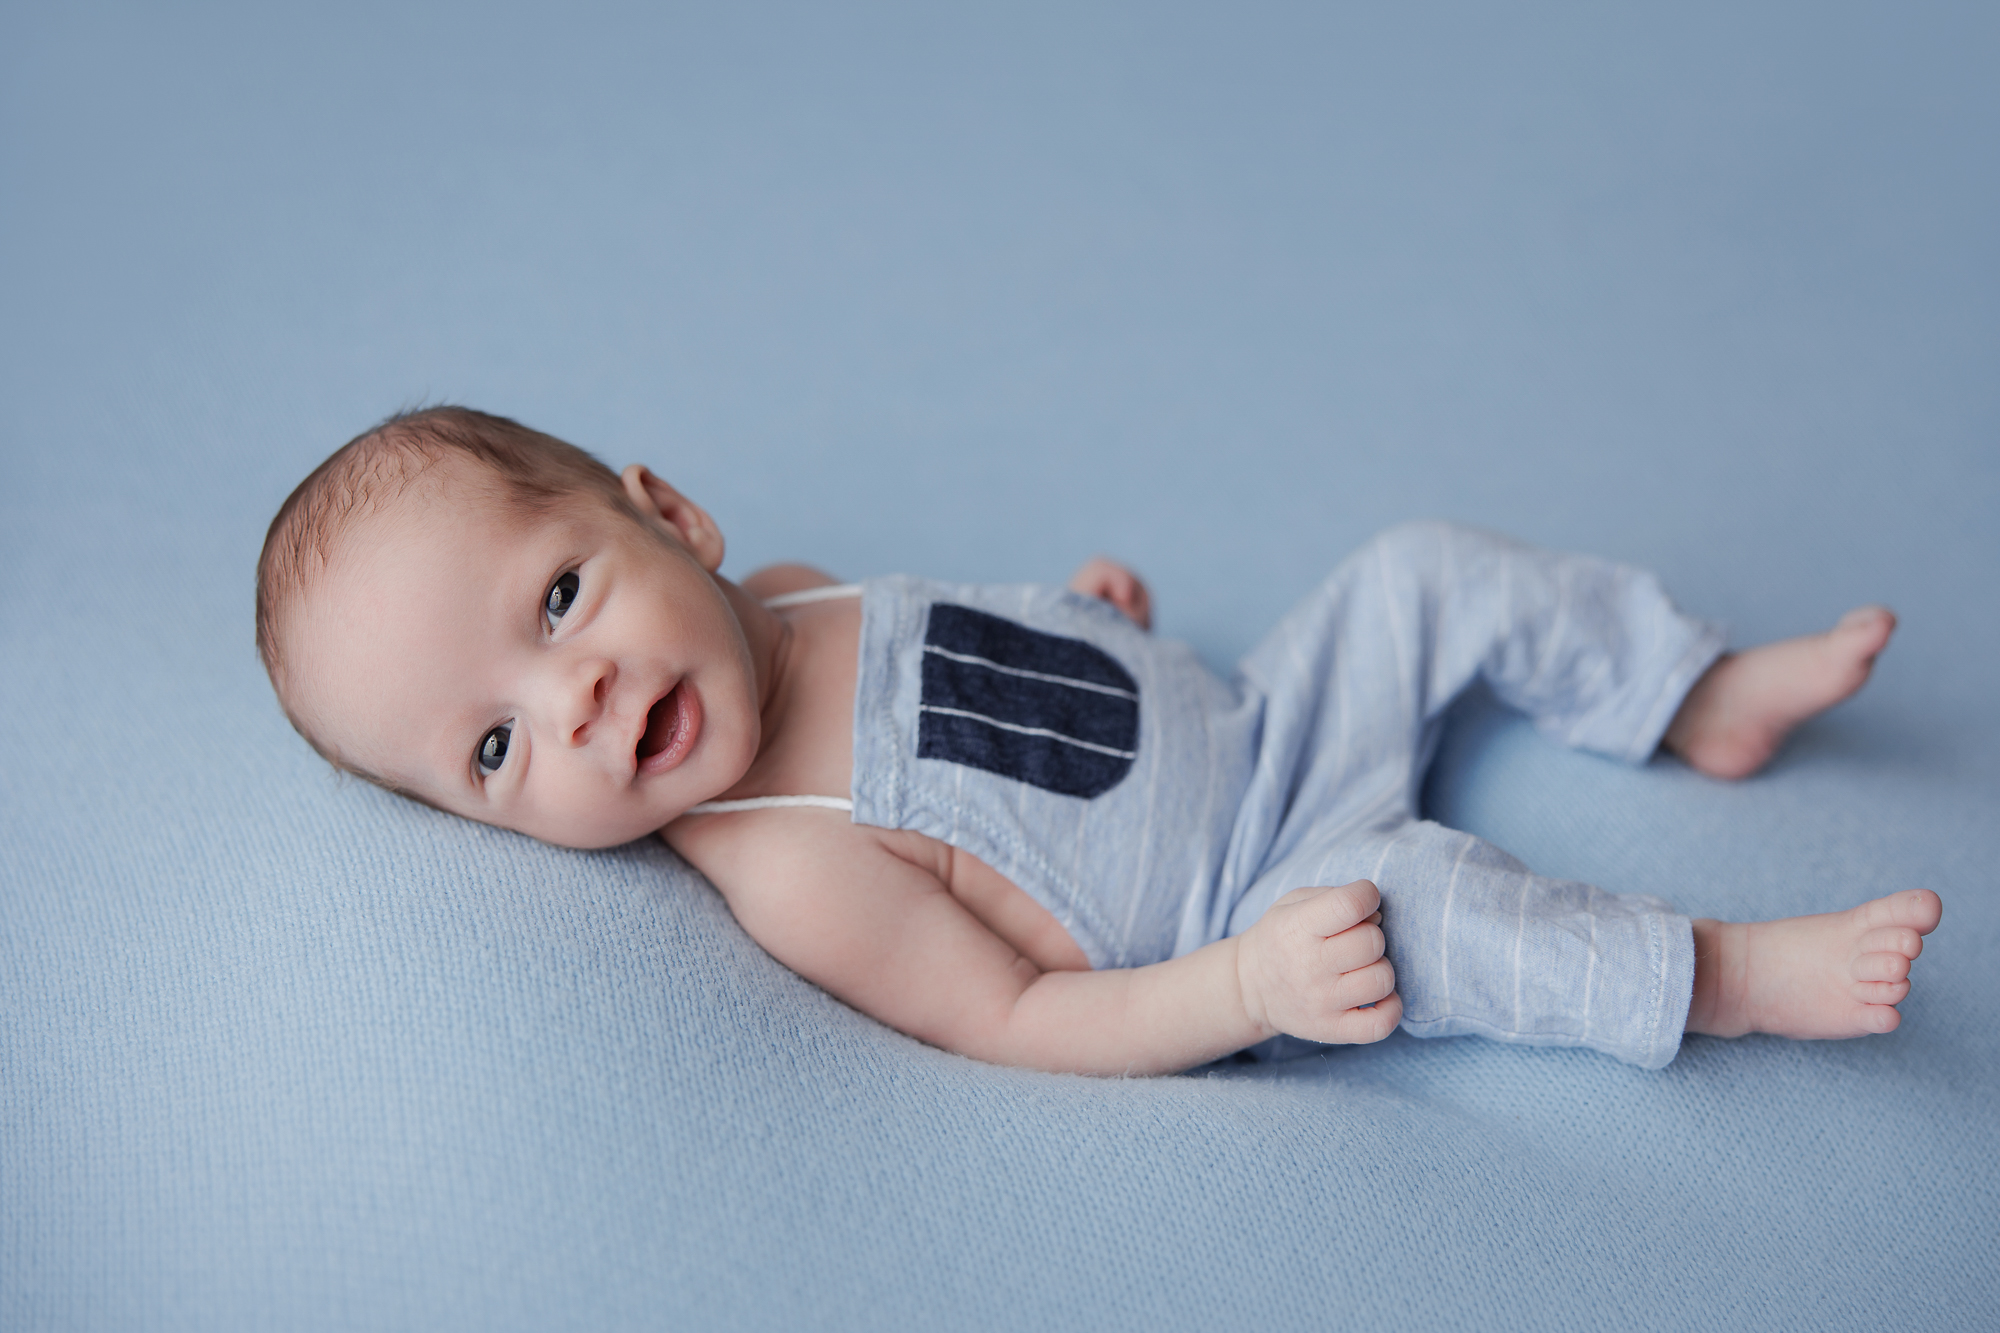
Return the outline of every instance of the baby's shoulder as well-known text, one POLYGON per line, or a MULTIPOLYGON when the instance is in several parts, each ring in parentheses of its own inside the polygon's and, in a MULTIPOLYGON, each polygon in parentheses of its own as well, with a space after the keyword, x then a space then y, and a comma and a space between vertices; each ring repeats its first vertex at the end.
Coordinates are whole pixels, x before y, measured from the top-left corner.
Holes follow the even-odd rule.
POLYGON ((742 926, 772 953, 796 968, 798 956, 812 953, 811 935, 881 911, 885 897, 912 902, 914 896, 950 892, 945 879, 949 866, 927 863, 924 853, 930 841, 851 822, 845 811, 829 808, 778 806, 686 815, 664 828, 660 836, 714 885, 742 926))
POLYGON ((929 864, 925 853, 936 843, 930 839, 854 822, 844 804, 832 798, 796 797, 716 803, 737 808, 689 812, 662 829, 659 836, 730 898, 739 893, 771 893, 795 886, 862 879, 886 857, 941 875, 947 867, 929 864))
POLYGON ((759 568, 743 579, 741 585, 745 592, 761 600, 768 600, 811 589, 837 585, 839 581, 827 572, 803 563, 783 562, 759 568))

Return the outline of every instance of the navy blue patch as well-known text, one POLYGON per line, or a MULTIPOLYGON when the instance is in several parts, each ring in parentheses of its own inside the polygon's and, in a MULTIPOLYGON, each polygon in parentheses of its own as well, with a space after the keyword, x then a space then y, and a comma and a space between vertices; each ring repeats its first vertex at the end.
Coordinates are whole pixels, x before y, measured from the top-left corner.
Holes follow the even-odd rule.
POLYGON ((918 756, 975 767, 1057 793, 1090 799, 1112 788, 1126 776, 1136 754, 1139 729, 1138 683, 1112 656, 1083 641, 1044 633, 968 607, 938 602, 929 608, 922 667, 918 756))

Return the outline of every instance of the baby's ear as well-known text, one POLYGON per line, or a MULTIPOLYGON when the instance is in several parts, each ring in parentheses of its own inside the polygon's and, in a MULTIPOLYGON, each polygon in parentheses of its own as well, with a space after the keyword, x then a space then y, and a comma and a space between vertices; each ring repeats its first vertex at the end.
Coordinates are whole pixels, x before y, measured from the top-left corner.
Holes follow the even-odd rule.
POLYGON ((690 550, 706 570, 713 574, 723 561, 725 543, 719 528, 705 511, 641 464, 631 464, 624 469, 621 480, 626 494, 644 517, 661 525, 676 539, 690 550))

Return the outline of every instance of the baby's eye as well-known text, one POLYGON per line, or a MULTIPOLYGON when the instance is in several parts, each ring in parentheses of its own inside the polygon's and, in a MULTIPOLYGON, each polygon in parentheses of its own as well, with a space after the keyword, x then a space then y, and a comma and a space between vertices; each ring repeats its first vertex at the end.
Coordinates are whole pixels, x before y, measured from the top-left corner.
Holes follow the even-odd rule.
POLYGON ((489 775, 498 771, 504 763, 511 737, 511 724, 503 724, 486 733, 480 744, 477 754, 477 763, 482 773, 489 775))
POLYGON ((579 593, 580 579, 577 573, 571 572, 559 576, 549 590, 545 602, 545 615, 552 630, 573 605, 579 593))

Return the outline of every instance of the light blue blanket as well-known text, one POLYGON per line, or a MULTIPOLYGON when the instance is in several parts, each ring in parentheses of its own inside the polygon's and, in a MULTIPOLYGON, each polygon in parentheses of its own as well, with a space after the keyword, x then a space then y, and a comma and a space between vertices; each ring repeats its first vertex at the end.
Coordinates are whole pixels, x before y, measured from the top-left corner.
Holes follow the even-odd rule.
POLYGON ((2000 1304, 2000 893, 2000 377, 2000 80, 1991 6, 1782 8, 1099 8, 689 10, 400 5, 284 15, 266 6, 10 7, 0 26, 0 1328, 280 1329, 1991 1327, 2000 1304), (1168 632, 1225 663, 1369 532, 1410 516, 1442 515, 1646 565, 1741 644, 1822 627, 1854 602, 1891 602, 1905 626, 1862 697, 1807 727, 1767 775, 1726 787, 1663 760, 1635 771, 1558 749, 1485 700, 1461 707, 1426 797, 1431 811, 1556 874, 1742 919, 1834 908, 1913 884, 1946 901, 1894 1036, 1837 1044, 1692 1039, 1663 1073, 1580 1052, 1405 1039, 1291 1064, 1112 1082, 989 1068, 918 1045, 844 1008, 762 955, 705 885, 660 845, 574 855, 443 817, 330 774, 285 727, 250 650, 251 567, 269 514, 315 460, 383 412, 424 398, 473 402, 660 471, 712 510, 733 542, 727 572, 803 557, 841 574, 1054 581, 1101 549, 1148 574, 1168 632))

